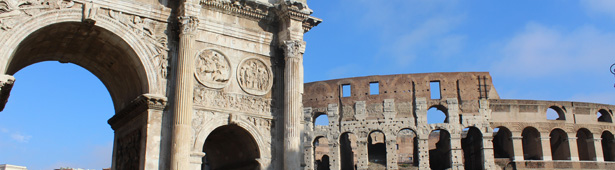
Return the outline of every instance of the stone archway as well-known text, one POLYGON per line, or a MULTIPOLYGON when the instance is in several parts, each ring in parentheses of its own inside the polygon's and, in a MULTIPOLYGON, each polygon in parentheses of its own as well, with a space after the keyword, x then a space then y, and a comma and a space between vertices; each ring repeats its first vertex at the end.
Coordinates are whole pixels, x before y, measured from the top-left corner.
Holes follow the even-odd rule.
POLYGON ((115 132, 112 165, 115 169, 157 169, 159 164, 151 162, 159 160, 160 145, 160 141, 153 141, 156 133, 160 134, 161 120, 148 119, 140 115, 149 114, 153 117, 161 117, 163 109, 166 105, 166 96, 151 94, 151 88, 157 84, 157 79, 150 79, 151 75, 156 75, 155 71, 148 69, 149 60, 142 60, 149 54, 132 47, 143 47, 146 43, 127 37, 127 31, 122 31, 122 25, 108 21, 102 21, 98 24, 87 22, 81 22, 81 16, 74 15, 83 13, 79 10, 59 10, 53 15, 49 13, 43 13, 30 20, 20 24, 23 29, 15 29, 2 35, 6 40, 0 44, 0 71, 9 76, 30 65, 45 61, 58 61, 64 63, 73 63, 87 70, 97 77, 104 84, 110 95, 114 105, 115 115, 108 121, 115 132), (142 149, 145 145, 151 146, 152 149, 142 149))
POLYGON ((260 151, 257 142, 248 131, 236 125, 226 125, 217 128, 210 133, 205 141, 203 148, 204 154, 202 168, 204 170, 247 170, 260 169, 260 164, 258 161, 260 157, 260 151))
POLYGON ((471 169, 475 170, 484 169, 483 166, 484 162, 483 155, 483 136, 479 129, 475 127, 469 127, 467 131, 464 130, 465 136, 461 141, 463 153, 464 153, 464 165, 465 169, 471 169))

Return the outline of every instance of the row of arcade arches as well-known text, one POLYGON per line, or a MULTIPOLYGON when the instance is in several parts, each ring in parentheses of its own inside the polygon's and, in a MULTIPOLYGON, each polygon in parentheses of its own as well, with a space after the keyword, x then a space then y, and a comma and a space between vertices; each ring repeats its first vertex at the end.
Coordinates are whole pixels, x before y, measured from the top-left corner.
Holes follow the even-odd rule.
MULTIPOLYGON (((419 140, 417 134, 412 129, 402 129, 397 133, 394 147, 397 167, 401 170, 416 168, 419 164, 419 140)), ((448 131, 441 129, 432 131, 429 135, 428 151, 426 151, 430 159, 429 165, 432 170, 444 170, 452 167, 452 163, 451 135, 448 131)), ((480 130, 474 127, 464 128, 461 141, 464 164, 466 169, 483 169, 483 136, 480 130)), ((388 167, 387 162, 387 155, 387 148, 393 146, 387 146, 387 137, 382 131, 376 130, 369 133, 366 144, 368 163, 369 169, 385 169, 388 167)), ((340 165, 342 170, 352 170, 357 169, 359 158, 359 143, 357 136, 351 132, 341 133, 339 140, 340 165)), ((314 170, 329 170, 331 165, 331 153, 334 152, 329 146, 329 142, 327 138, 323 136, 318 136, 313 140, 314 158, 314 170)))
MULTIPOLYGON (((603 131, 599 138, 595 139, 593 134, 588 129, 582 128, 577 131, 574 137, 569 136, 570 133, 558 128, 552 129, 548 136, 542 137, 540 132, 535 127, 526 127, 522 132, 523 160, 544 160, 543 152, 544 150, 542 140, 548 138, 552 160, 572 160, 571 153, 571 149, 575 149, 578 154, 578 159, 582 161, 597 161, 597 152, 602 152, 603 154, 604 161, 615 161, 615 157, 614 137, 612 133, 608 131, 603 131), (597 150, 595 145, 597 140, 598 140, 603 150, 597 150), (575 142, 578 148, 571 148, 570 142, 575 142)), ((493 138, 494 154, 495 158, 513 159, 514 155, 513 151, 513 137, 511 131, 505 127, 499 127, 494 130, 495 134, 493 138)))

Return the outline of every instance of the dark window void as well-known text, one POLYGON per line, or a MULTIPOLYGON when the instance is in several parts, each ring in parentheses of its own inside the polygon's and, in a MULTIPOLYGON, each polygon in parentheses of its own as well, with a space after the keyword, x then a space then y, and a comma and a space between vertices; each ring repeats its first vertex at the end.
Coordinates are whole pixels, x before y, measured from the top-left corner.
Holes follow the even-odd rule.
POLYGON ((418 166, 418 144, 417 142, 418 140, 416 135, 415 132, 409 129, 404 129, 398 132, 396 143, 397 142, 398 167, 401 169, 409 168, 413 166, 418 166))
POLYGON ((612 122, 612 118, 609 112, 603 109, 600 109, 597 113, 597 118, 598 116, 597 120, 600 122, 612 122))
POLYGON ((500 158, 511 159, 512 161, 514 151, 513 153, 512 133, 507 128, 503 127, 499 127, 494 129, 493 145, 494 149, 494 157, 496 158, 500 158))
POLYGON ((603 151, 604 159, 606 161, 615 161, 615 145, 614 147, 615 142, 615 138, 613 134, 608 131, 604 131, 601 136, 602 140, 601 142, 603 151))
POLYGON ((323 137, 319 137, 314 140, 314 164, 315 170, 328 170, 330 169, 330 165, 329 150, 328 140, 323 137))
POLYGON ((547 120, 565 120, 565 115, 563 111, 563 110, 556 106, 552 106, 548 108, 546 114, 547 120))
POLYGON ((451 168, 451 150, 450 135, 447 131, 443 130, 435 130, 430 133, 428 141, 429 141, 429 162, 431 170, 443 170, 451 168))
POLYGON ((442 106, 432 106, 427 112, 427 120, 428 124, 441 123, 448 123, 448 116, 446 113, 447 109, 442 106))
POLYGON ((555 160, 570 160, 570 147, 569 145, 567 133, 560 129, 555 129, 551 131, 550 136, 550 142, 552 159, 555 160))
POLYGON ((368 137, 368 148, 369 168, 367 169, 386 169, 387 165, 386 148, 386 139, 384 133, 383 133, 379 131, 373 131, 368 137))
POLYGON ((439 81, 434 81, 430 82, 430 89, 431 95, 431 99, 439 99, 441 98, 441 94, 440 83, 439 81))
POLYGON ((260 169, 260 165, 257 160, 260 156, 258 145, 249 132, 238 126, 234 125, 227 125, 218 128, 211 132, 205 142, 203 152, 207 153, 203 160, 202 169, 207 170, 245 169, 260 169))
POLYGON ((484 169, 483 166, 484 161, 483 160, 483 150, 482 152, 483 144, 483 139, 482 134, 479 129, 473 127, 464 129, 462 136, 465 134, 465 137, 461 139, 463 153, 464 157, 464 165, 465 169, 472 170, 480 170, 484 169))
POLYGON ((322 114, 318 115, 314 120, 314 123, 315 127, 318 126, 328 126, 329 122, 328 117, 326 114, 322 114))
POLYGON ((350 97, 351 95, 351 85, 349 84, 343 84, 342 87, 342 97, 350 97))
POLYGON ((577 143, 579 158, 581 160, 596 160, 596 152, 592 133, 588 130, 588 129, 583 128, 579 129, 576 136, 577 138, 577 143))
POLYGON ((535 128, 531 127, 528 127, 523 130, 522 135, 522 141, 524 160, 542 160, 543 155, 542 152, 542 148, 540 134, 535 128))
POLYGON ((370 95, 378 95, 379 93, 379 82, 370 82, 369 85, 370 95))
POLYGON ((355 170, 356 164, 355 158, 356 159, 357 158, 356 153, 356 149, 357 147, 356 142, 357 140, 355 135, 351 133, 345 133, 341 135, 340 140, 340 154, 341 166, 341 170, 355 170))

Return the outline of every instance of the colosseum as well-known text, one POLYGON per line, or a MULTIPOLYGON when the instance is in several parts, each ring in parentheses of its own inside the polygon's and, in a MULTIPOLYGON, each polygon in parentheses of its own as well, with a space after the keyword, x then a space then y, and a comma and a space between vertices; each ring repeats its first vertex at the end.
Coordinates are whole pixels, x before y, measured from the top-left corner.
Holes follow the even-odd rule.
POLYGON ((456 73, 426 73, 359 77, 306 83, 303 99, 305 128, 303 142, 306 169, 428 169, 434 170, 451 169, 615 169, 615 153, 612 115, 613 105, 581 102, 501 99, 492 83, 491 75, 486 72, 460 72, 456 73), (322 116, 328 119, 328 125, 315 125, 315 118, 322 116), (443 114, 444 120, 428 120, 428 114, 443 114))

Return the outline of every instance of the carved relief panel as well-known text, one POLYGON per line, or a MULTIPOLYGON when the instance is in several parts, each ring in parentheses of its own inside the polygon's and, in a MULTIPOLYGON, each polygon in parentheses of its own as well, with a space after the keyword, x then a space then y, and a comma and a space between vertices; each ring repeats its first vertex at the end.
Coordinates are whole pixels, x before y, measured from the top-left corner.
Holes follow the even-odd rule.
POLYGON ((226 56, 219 52, 219 51, 209 49, 201 51, 197 56, 195 64, 195 76, 198 82, 208 87, 213 88, 222 88, 226 86, 229 82, 231 74, 231 67, 229 61, 226 56))
POLYGON ((239 65, 237 69, 237 79, 240 86, 245 92, 250 94, 257 95, 262 95, 267 94, 270 90, 273 84, 273 75, 271 69, 265 63, 265 62, 260 59, 256 58, 249 58, 242 61, 239 65))

